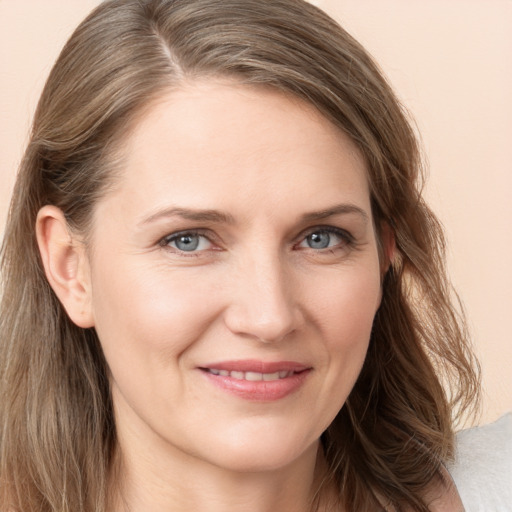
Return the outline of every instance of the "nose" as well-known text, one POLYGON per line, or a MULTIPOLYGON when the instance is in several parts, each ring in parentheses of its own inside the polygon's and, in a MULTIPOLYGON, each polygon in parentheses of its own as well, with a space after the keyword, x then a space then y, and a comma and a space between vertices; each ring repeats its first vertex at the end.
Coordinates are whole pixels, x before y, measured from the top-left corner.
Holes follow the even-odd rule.
POLYGON ((277 258, 252 258, 250 262, 245 261, 241 270, 232 274, 230 303, 225 312, 225 322, 228 328, 235 334, 256 339, 265 343, 279 342, 298 329, 303 321, 303 317, 299 302, 297 298, 295 280, 277 258))

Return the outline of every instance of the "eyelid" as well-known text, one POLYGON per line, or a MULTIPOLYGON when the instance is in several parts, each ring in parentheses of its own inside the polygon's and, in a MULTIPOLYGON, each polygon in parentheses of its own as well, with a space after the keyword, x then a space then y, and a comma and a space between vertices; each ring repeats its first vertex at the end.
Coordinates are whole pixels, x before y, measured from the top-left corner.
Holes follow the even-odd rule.
MULTIPOLYGON (((304 231, 299 235, 298 240, 294 247, 298 247, 308 236, 314 233, 328 233, 333 234, 341 238, 344 242, 344 246, 348 245, 351 246, 355 245, 356 241, 353 235, 348 231, 344 229, 330 225, 317 225, 319 226, 314 226, 304 231)), ((320 253, 323 250, 332 250, 337 247, 332 248, 318 249, 310 249, 320 253)))
MULTIPOLYGON (((201 228, 194 228, 190 229, 183 229, 170 233, 159 239, 158 245, 173 252, 187 256, 196 256, 207 251, 214 250, 221 250, 219 237, 209 229, 201 228), (192 251, 188 252, 169 246, 170 242, 182 236, 187 235, 198 236, 206 238, 213 247, 196 251, 192 251)), ((340 245, 347 246, 356 246, 356 239, 350 232, 345 229, 330 225, 317 225, 306 229, 301 232, 296 239, 294 246, 295 249, 311 234, 320 232, 331 233, 339 237, 344 242, 340 245)), ((325 250, 332 250, 338 248, 336 247, 323 249, 325 250)), ((310 249, 321 253, 322 249, 310 249)))
POLYGON ((158 242, 158 245, 180 254, 185 254, 188 256, 204 252, 208 250, 216 250, 216 246, 218 249, 218 237, 208 229, 200 228, 194 228, 192 229, 185 229, 170 233, 161 238, 158 242), (187 251, 183 251, 169 246, 170 243, 178 238, 186 235, 197 236, 207 239, 213 247, 197 251, 191 251, 187 254, 187 251))
POLYGON ((319 232, 323 232, 332 233, 337 235, 344 239, 354 241, 355 239, 351 233, 345 229, 330 225, 318 225, 307 229, 302 232, 298 237, 300 241, 301 241, 308 236, 314 233, 319 232))

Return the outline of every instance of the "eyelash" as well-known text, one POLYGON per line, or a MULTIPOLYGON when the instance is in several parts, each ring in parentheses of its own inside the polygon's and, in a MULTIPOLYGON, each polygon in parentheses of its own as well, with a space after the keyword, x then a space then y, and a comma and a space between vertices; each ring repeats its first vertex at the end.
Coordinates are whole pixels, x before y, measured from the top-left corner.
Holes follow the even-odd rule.
POLYGON ((300 242, 294 246, 297 246, 304 242, 308 237, 314 234, 332 234, 338 237, 342 241, 334 247, 323 248, 316 250, 310 247, 309 249, 319 253, 332 253, 340 249, 351 248, 356 245, 354 237, 348 231, 332 226, 316 226, 301 234, 300 242))
POLYGON ((177 254, 187 257, 198 257, 205 250, 195 251, 187 251, 181 250, 177 248, 170 247, 170 243, 179 239, 180 238, 189 236, 190 237, 201 237, 207 240, 210 244, 214 244, 211 238, 214 238, 210 232, 206 230, 196 229, 191 230, 187 230, 174 233, 166 236, 160 240, 159 245, 165 249, 177 254))
MULTIPOLYGON (((333 253, 338 249, 352 248, 356 246, 356 242, 353 236, 345 230, 331 226, 315 226, 302 233, 298 242, 293 247, 299 250, 309 249, 317 253, 333 253), (304 242, 308 237, 314 234, 325 234, 325 233, 335 235, 341 239, 341 243, 336 246, 317 249, 310 247, 301 248, 300 244, 304 242)), ((213 237, 210 231, 199 229, 186 230, 173 233, 164 237, 157 244, 167 250, 185 257, 197 257, 209 249, 186 251, 168 245, 182 237, 204 237, 209 243, 214 245, 213 237)))

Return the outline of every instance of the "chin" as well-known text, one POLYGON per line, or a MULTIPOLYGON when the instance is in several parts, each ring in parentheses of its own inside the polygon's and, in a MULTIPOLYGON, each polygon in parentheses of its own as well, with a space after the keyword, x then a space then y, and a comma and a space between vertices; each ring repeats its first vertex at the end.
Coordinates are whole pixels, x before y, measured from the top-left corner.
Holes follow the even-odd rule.
POLYGON ((219 444, 215 453, 212 449, 209 454, 210 460, 216 465, 235 472, 244 473, 270 472, 280 470, 304 458, 316 458, 319 440, 307 441, 303 439, 294 439, 290 436, 282 435, 274 436, 261 434, 243 439, 232 438, 219 444))

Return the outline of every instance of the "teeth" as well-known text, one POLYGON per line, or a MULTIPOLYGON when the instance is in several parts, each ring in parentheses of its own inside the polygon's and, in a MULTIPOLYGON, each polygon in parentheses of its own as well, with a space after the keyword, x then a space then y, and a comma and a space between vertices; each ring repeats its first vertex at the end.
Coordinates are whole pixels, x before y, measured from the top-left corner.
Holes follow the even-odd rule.
POLYGON ((294 372, 285 370, 272 373, 246 372, 236 371, 232 371, 213 369, 208 369, 209 373, 225 377, 230 377, 238 380, 257 381, 273 381, 289 377, 294 374, 294 372))

